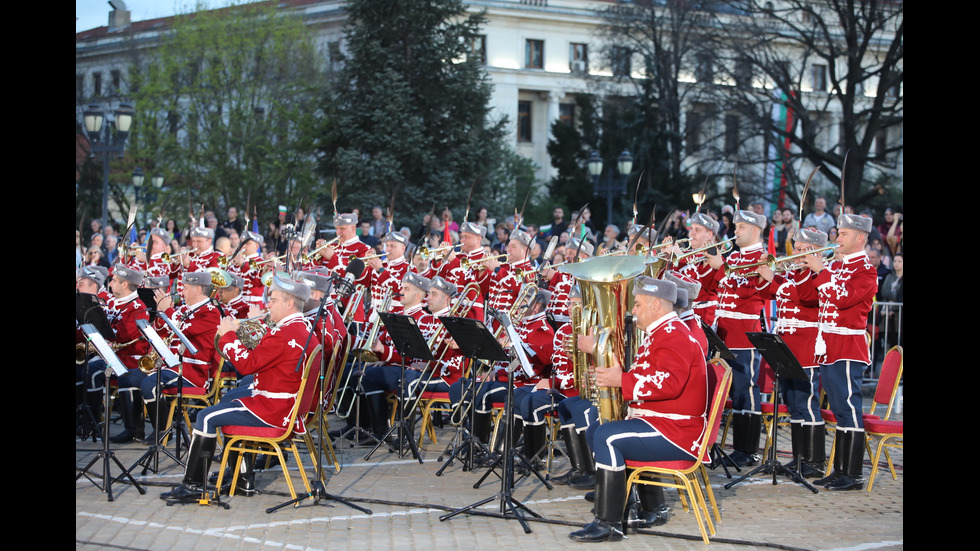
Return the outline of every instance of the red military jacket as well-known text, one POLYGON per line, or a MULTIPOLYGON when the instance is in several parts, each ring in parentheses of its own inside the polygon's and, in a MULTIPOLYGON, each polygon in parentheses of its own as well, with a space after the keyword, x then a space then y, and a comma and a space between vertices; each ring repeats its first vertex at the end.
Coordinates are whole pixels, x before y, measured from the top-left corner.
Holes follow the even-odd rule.
POLYGON ((818 366, 815 360, 814 346, 818 335, 818 300, 811 284, 805 289, 801 289, 813 275, 808 269, 790 272, 785 275, 776 274, 772 282, 777 308, 777 319, 774 330, 783 340, 804 368, 814 368, 818 366))
POLYGON ((835 260, 807 283, 815 286, 819 299, 819 332, 815 347, 816 361, 826 366, 845 359, 870 364, 870 355, 866 337, 867 321, 877 290, 877 274, 863 250, 845 257, 841 260, 835 260))
POLYGON ((533 268, 529 259, 524 259, 512 264, 503 264, 496 273, 489 276, 489 286, 487 294, 489 307, 501 311, 507 311, 511 308, 519 293, 522 286, 527 280, 527 276, 517 277, 517 269, 526 272, 533 268))
POLYGON ((248 312, 251 304, 245 301, 242 294, 240 294, 227 303, 221 304, 225 314, 236 318, 237 319, 244 319, 248 318, 248 312))
MULTIPOLYGON (((718 281, 718 305, 715 313, 718 336, 722 338, 729 349, 742 350, 755 348, 746 336, 746 332, 758 332, 762 330, 759 318, 765 303, 770 297, 770 282, 760 277, 743 277, 737 272, 725 277, 723 270, 718 270, 716 277, 718 281)), ((766 254, 760 242, 729 254, 726 263, 732 267, 756 263, 766 254)), ((754 271, 750 267, 747 272, 754 271)))
POLYGON ((105 307, 107 318, 116 336, 114 342, 120 344, 134 342, 116 351, 117 356, 127 369, 137 369, 139 359, 147 353, 149 346, 136 324, 137 320, 148 320, 148 310, 135 291, 129 295, 122 298, 110 297, 105 307))
MULTIPOLYGON (((369 256, 374 253, 373 249, 356 237, 340 245, 335 249, 334 254, 329 260, 323 260, 322 265, 327 267, 330 271, 339 276, 344 276, 350 261, 350 257, 353 255, 359 258, 363 258, 369 256)), ((359 277, 355 280, 355 284, 369 286, 371 270, 366 268, 359 277)))
MULTIPOLYGON (((172 352, 181 356, 183 377, 197 387, 208 388, 217 365, 214 341, 214 336, 220 320, 219 310, 206 299, 194 305, 183 304, 167 310, 166 314, 178 327, 197 349, 197 353, 192 355, 186 351, 181 355, 178 350, 179 341, 175 336, 170 342, 172 352)), ((161 320, 157 320, 154 324, 157 330, 161 331, 168 326, 161 320)))
POLYGON ((704 353, 686 325, 672 312, 652 323, 646 330, 646 334, 630 370, 622 374, 622 393, 629 406, 627 418, 642 419, 677 447, 696 458, 707 459, 707 450, 699 450, 707 425, 708 391, 706 363, 704 353))
POLYGON ((575 282, 574 276, 557 270, 549 283, 549 289, 552 294, 547 307, 547 311, 551 313, 555 321, 562 323, 570 321, 570 304, 568 296, 572 286, 575 282))
POLYGON ((241 290, 242 300, 248 303, 261 303, 265 288, 261 280, 262 272, 262 265, 257 265, 254 269, 250 265, 253 260, 257 262, 261 260, 261 256, 257 253, 245 257, 244 263, 240 265, 231 265, 228 271, 244 279, 244 284, 241 290))
POLYGON ((573 327, 571 323, 566 323, 561 325, 554 335, 551 360, 553 373, 555 378, 556 388, 562 391, 562 394, 567 397, 578 396, 579 393, 575 383, 573 362, 565 350, 565 344, 571 336, 573 327))
POLYGON ((405 260, 403 256, 385 263, 381 273, 368 267, 367 269, 370 273, 371 307, 377 307, 382 304, 386 293, 390 290, 394 295, 388 313, 402 313, 402 308, 400 297, 402 280, 408 271, 416 272, 415 268, 405 260))
MULTIPOLYGON (((239 341, 236 334, 230 331, 224 334, 218 344, 242 375, 255 374, 250 395, 236 399, 253 414, 269 426, 286 428, 291 411, 295 404, 302 377, 302 365, 298 371, 296 367, 303 358, 303 348, 311 332, 301 313, 296 313, 285 317, 266 334, 254 350, 249 350, 239 341)), ((308 376, 314 379, 319 376, 319 365, 315 361, 308 376)), ((320 343, 315 335, 310 341, 310 351, 320 343)))
POLYGON ((697 341, 706 356, 708 352, 708 341, 705 333, 701 325, 701 320, 694 311, 689 309, 681 312, 679 316, 682 321, 686 324, 692 335, 697 341))
POLYGON ((451 262, 443 264, 439 269, 437 274, 450 283, 456 285, 460 293, 468 283, 476 283, 482 291, 478 294, 469 293, 466 299, 474 301, 466 317, 484 322, 484 308, 482 292, 485 284, 490 274, 489 270, 476 270, 472 268, 464 268, 460 262, 463 255, 472 262, 484 258, 484 252, 481 247, 467 253, 459 254, 451 262))
POLYGON ((678 270, 679 275, 701 283, 701 288, 697 297, 692 300, 695 313, 709 326, 713 325, 715 318, 715 313, 718 301, 718 286, 719 276, 724 274, 722 269, 713 269, 705 259, 704 253, 700 253, 681 260, 678 270))
MULTIPOLYGON (((527 354, 535 375, 527 376, 521 369, 514 373, 514 386, 535 385, 543 378, 551 377, 551 360, 554 349, 554 331, 546 319, 545 311, 531 316, 525 316, 521 323, 515 327, 518 335, 526 346, 525 350, 530 349, 531 352, 527 354)), ((506 372, 502 370, 498 372, 498 380, 506 381, 506 372)))

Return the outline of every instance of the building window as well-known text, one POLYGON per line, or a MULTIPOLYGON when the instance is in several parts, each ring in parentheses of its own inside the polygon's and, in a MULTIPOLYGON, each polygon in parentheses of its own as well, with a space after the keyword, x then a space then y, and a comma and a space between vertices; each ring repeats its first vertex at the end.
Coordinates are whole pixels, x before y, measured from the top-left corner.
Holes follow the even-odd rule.
POLYGON ((76 99, 80 101, 85 97, 85 78, 84 74, 77 74, 76 77, 76 99))
POLYGON ((811 68, 811 80, 812 90, 816 92, 827 92, 827 65, 815 64, 811 68))
POLYGON ((487 60, 486 55, 486 35, 476 35, 471 42, 469 54, 476 63, 480 65, 486 65, 487 60))
POLYGON ((746 59, 741 59, 736 62, 734 74, 734 79, 737 87, 743 89, 749 89, 752 85, 752 80, 753 76, 752 72, 752 63, 746 59))
POLYGON ((167 117, 168 121, 168 129, 171 134, 176 135, 179 129, 180 115, 173 112, 169 112, 167 117))
POLYGON ((563 103, 559 105, 559 121, 574 127, 575 121, 575 114, 576 104, 563 103))
POLYGON ((570 43, 569 58, 569 68, 572 73, 584 74, 588 74, 588 53, 587 44, 581 43, 570 43))
POLYGON ((111 83, 112 87, 111 92, 114 94, 122 94, 121 85, 121 71, 117 69, 111 71, 111 83))
POLYGON ((710 136, 710 122, 714 112, 713 104, 695 103, 687 113, 685 124, 685 131, 686 149, 689 154, 695 154, 703 147, 706 136, 710 136))
POLYGON ((93 72, 93 96, 102 96, 102 76, 101 72, 93 72))
POLYGON ((543 69, 544 40, 526 40, 525 61, 525 67, 531 69, 543 69))
POLYGON ((729 114, 725 116, 725 121, 724 152, 726 156, 732 156, 737 153, 739 145, 739 130, 740 120, 737 115, 729 114))
POLYGON ((630 49, 622 47, 614 46, 612 52, 612 66, 611 68, 614 76, 619 77, 627 77, 631 75, 631 62, 632 52, 630 49))
POLYGON ((696 58, 695 77, 697 82, 709 84, 713 82, 714 76, 713 61, 710 55, 706 54, 699 54, 696 58))
POLYGON ((532 127, 531 112, 532 106, 530 101, 518 101, 518 142, 532 142, 532 127))

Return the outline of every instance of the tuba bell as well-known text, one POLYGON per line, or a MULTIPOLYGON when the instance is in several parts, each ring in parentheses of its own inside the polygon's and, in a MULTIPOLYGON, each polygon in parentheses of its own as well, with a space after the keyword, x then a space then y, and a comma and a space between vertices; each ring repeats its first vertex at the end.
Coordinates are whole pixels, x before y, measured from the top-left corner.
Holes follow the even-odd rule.
MULTIPOLYGON (((642 256, 607 256, 594 258, 561 267, 560 270, 576 278, 581 290, 585 335, 593 328, 597 329, 595 353, 596 369, 608 369, 617 362, 621 365, 626 365, 626 330, 625 315, 629 310, 633 280, 644 273, 646 265, 642 256)), ((600 423, 624 419, 624 405, 621 389, 612 387, 597 387, 593 384, 586 395, 591 397, 599 412, 600 423)))

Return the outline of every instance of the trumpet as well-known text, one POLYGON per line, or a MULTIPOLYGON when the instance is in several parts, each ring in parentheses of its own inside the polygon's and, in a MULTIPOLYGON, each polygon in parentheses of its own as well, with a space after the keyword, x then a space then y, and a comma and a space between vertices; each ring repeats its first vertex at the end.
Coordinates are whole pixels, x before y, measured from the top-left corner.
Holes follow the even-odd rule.
POLYGON ((320 252, 328 247, 333 245, 335 242, 339 241, 339 236, 328 241, 323 245, 308 253, 308 254, 299 255, 303 263, 307 263, 319 261, 321 257, 320 252))
POLYGON ((457 245, 447 246, 434 249, 430 249, 423 245, 420 250, 420 256, 425 260, 430 260, 437 257, 443 256, 435 254, 444 251, 452 249, 456 252, 459 252, 461 246, 457 245))
POLYGON ((795 262, 809 255, 819 254, 839 248, 839 244, 832 244, 824 247, 805 252, 783 257, 776 257, 769 253, 764 260, 749 264, 737 266, 725 266, 725 276, 734 274, 740 277, 755 277, 759 275, 757 271, 741 273, 744 270, 754 268, 765 265, 775 272, 791 271, 802 267, 795 262))
POLYGON ((184 255, 196 252, 197 248, 183 251, 173 255, 171 255, 168 253, 162 253, 161 258, 164 262, 169 263, 184 255))
POLYGON ((676 241, 670 241, 649 247, 648 252, 658 251, 663 248, 668 248, 673 245, 677 245, 683 253, 689 253, 691 245, 689 238, 683 238, 676 241))
POLYGON ((380 258, 384 259, 387 255, 387 253, 379 253, 377 254, 371 255, 364 257, 359 257, 355 254, 351 254, 348 259, 352 261, 356 259, 367 260, 369 259, 380 258))
POLYGON ((674 267, 678 267, 681 261, 690 257, 710 250, 717 247, 719 249, 717 254, 726 254, 734 248, 734 242, 736 238, 731 238, 696 249, 690 250, 674 258, 673 263, 674 267))
POLYGON ((490 260, 495 260, 506 259, 508 255, 506 254, 502 254, 494 256, 488 256, 475 260, 470 260, 469 258, 465 258, 461 259, 460 264, 464 269, 469 269, 473 266, 490 260))

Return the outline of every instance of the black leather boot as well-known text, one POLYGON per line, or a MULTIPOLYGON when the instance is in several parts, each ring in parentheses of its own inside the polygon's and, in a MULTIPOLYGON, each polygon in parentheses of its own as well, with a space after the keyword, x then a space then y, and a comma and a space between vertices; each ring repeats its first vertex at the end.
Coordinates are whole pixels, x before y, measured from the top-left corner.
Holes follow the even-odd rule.
POLYGON ((580 530, 572 533, 568 536, 574 540, 584 542, 610 542, 621 541, 624 537, 622 521, 626 500, 626 471, 611 471, 602 469, 597 472, 595 512, 595 520, 580 530))
POLYGON ((134 441, 142 441, 145 437, 144 421, 142 415, 142 401, 134 396, 139 392, 138 388, 127 391, 121 391, 118 393, 121 416, 125 427, 123 431, 111 437, 109 442, 116 443, 126 443, 134 441))
POLYGON ((538 470, 545 468, 545 463, 542 452, 545 447, 547 425, 543 424, 537 425, 531 425, 525 424, 523 432, 524 440, 524 454, 529 461, 538 470))
POLYGON ((643 529, 663 525, 667 523, 669 519, 669 509, 666 504, 664 492, 662 487, 643 484, 634 484, 634 488, 636 488, 639 495, 640 506, 635 527, 637 529, 643 529))
POLYGON ((569 486, 575 489, 584 490, 590 490, 596 488, 596 468, 593 454, 586 441, 586 431, 576 431, 576 436, 579 442, 579 446, 581 450, 579 458, 581 462, 580 465, 581 475, 577 477, 573 477, 569 482, 569 486))
POLYGON ((389 426, 388 422, 389 412, 387 398, 384 393, 376 393, 367 395, 361 399, 367 402, 371 425, 371 431, 379 440, 388 430, 389 426))
POLYGON ((825 428, 823 423, 816 425, 802 425, 802 435, 803 447, 802 458, 803 466, 801 475, 806 478, 812 478, 821 477, 824 472, 826 459, 825 440, 825 428))
POLYGON ((838 440, 842 442, 841 447, 838 451, 838 455, 843 455, 842 464, 842 475, 835 480, 824 485, 828 490, 841 491, 860 490, 864 488, 863 465, 865 446, 865 432, 862 430, 850 431, 840 433, 838 440))
POLYGON ((576 475, 581 473, 581 469, 582 461, 581 457, 582 451, 579 445, 579 440, 575 434, 573 425, 561 429, 561 434, 566 446, 567 453, 571 466, 571 470, 562 476, 551 478, 550 482, 556 485, 567 485, 576 475))
POLYGON ((791 439, 793 460, 783 466, 791 471, 796 472, 798 467, 802 463, 803 449, 804 451, 803 434, 803 427, 801 423, 794 423, 796 422, 790 424, 791 430, 791 439))
POLYGON ((834 450, 834 462, 833 469, 830 475, 824 477, 816 480, 813 483, 814 485, 825 486, 836 481, 839 477, 843 475, 843 456, 844 454, 842 446, 843 440, 843 432, 840 432, 835 439, 834 450))
POLYGON ((181 485, 174 487, 171 491, 161 494, 161 499, 168 500, 188 501, 200 498, 204 484, 205 477, 209 471, 216 445, 217 437, 209 437, 197 432, 193 432, 187 459, 185 474, 181 485))

